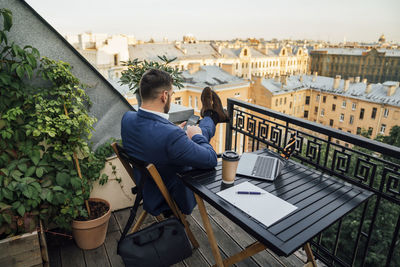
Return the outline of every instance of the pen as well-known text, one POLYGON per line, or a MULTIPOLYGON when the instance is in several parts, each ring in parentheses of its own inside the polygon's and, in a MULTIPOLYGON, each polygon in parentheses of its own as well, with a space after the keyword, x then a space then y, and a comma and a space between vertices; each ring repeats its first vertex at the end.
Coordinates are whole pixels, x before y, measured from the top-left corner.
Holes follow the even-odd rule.
POLYGON ((265 194, 261 192, 247 191, 238 191, 235 193, 239 194, 243 194, 256 195, 265 194))

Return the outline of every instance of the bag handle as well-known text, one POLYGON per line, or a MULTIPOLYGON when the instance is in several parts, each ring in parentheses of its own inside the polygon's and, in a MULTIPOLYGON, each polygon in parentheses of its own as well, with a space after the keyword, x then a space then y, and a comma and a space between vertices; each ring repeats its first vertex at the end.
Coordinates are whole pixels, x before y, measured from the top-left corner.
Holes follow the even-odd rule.
POLYGON ((141 246, 142 246, 157 240, 161 237, 164 231, 164 227, 158 227, 160 228, 153 229, 145 234, 146 235, 139 235, 134 238, 133 237, 133 241, 136 245, 141 246))

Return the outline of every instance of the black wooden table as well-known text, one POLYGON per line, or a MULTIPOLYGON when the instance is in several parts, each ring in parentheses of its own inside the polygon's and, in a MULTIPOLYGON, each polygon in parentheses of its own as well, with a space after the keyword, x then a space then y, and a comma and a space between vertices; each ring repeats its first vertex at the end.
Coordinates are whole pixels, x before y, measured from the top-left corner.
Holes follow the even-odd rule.
MULTIPOLYGON (((308 241, 368 199, 373 193, 342 181, 290 160, 282 171, 280 176, 273 182, 245 178, 237 176, 234 185, 247 181, 288 202, 296 206, 296 210, 272 225, 267 227, 245 213, 216 194, 227 187, 222 181, 222 167, 220 162, 215 170, 201 171, 192 171, 181 176, 184 182, 195 194, 196 199, 216 262, 218 266, 227 266, 251 256, 267 247, 279 255, 288 256, 304 245, 310 265, 316 265, 308 241), (222 261, 210 223, 205 208, 203 199, 259 241, 240 253, 222 261)), ((256 153, 274 154, 267 150, 255 152, 256 153)))

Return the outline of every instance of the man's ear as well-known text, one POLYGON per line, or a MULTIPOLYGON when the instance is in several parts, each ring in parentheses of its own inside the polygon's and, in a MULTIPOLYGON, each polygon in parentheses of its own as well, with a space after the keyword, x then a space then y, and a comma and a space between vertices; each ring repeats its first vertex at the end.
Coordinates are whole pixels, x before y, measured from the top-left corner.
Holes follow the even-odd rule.
POLYGON ((166 103, 168 99, 168 92, 167 91, 163 91, 163 93, 161 95, 161 99, 162 103, 166 103))

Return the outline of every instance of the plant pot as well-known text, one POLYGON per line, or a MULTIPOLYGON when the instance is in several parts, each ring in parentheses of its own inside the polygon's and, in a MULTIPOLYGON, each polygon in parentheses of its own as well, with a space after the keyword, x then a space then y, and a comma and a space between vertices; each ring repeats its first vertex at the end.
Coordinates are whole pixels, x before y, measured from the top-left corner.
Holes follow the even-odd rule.
POLYGON ((111 214, 111 208, 109 202, 105 200, 98 198, 90 198, 89 201, 96 201, 105 203, 109 208, 106 214, 96 219, 85 221, 81 221, 73 220, 72 225, 72 233, 76 243, 78 247, 85 250, 94 249, 100 246, 104 243, 107 231, 109 219, 111 214))

